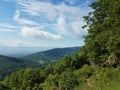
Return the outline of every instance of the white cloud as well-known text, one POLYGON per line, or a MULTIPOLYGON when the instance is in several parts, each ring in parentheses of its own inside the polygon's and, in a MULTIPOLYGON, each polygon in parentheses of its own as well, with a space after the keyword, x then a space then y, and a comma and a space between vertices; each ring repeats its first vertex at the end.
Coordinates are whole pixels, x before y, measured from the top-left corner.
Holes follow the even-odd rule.
POLYGON ((46 16, 50 18, 55 16, 57 14, 53 12, 56 12, 55 6, 50 3, 44 2, 40 2, 36 0, 29 0, 31 1, 23 0, 18 0, 17 3, 19 6, 19 10, 23 12, 27 13, 34 16, 45 16, 46 18, 46 16))
POLYGON ((15 29, 16 27, 7 23, 0 23, 0 27, 8 28, 15 29))
POLYGON ((62 37, 62 36, 57 34, 53 34, 49 32, 38 29, 40 28, 31 27, 33 28, 27 27, 23 27, 22 30, 21 34, 25 37, 29 37, 41 39, 54 40, 61 39, 62 37))
POLYGON ((57 32, 61 34, 66 35, 66 34, 69 35, 75 36, 81 38, 86 35, 88 34, 86 33, 88 33, 86 29, 82 29, 82 26, 86 24, 82 21, 79 21, 67 22, 64 17, 59 17, 57 21, 56 28, 57 32))
POLYGON ((57 21, 56 27, 56 31, 61 34, 66 34, 67 32, 67 24, 65 18, 62 16, 60 16, 57 21))
POLYGON ((14 20, 19 23, 25 25, 35 25, 38 24, 30 20, 28 20, 24 18, 20 18, 20 11, 17 10, 14 16, 14 20))
POLYGON ((84 15, 91 9, 87 8, 87 9, 83 7, 77 6, 79 7, 75 6, 69 6, 65 4, 64 3, 64 2, 60 4, 55 5, 49 2, 42 2, 35 0, 28 0, 30 1, 26 0, 18 0, 17 3, 19 6, 19 10, 22 12, 24 12, 30 15, 36 16, 43 17, 46 19, 46 17, 49 19, 53 19, 57 17, 62 14, 66 15, 65 16, 67 15, 68 17, 77 18, 77 19, 81 17, 80 16, 84 15))
POLYGON ((16 31, 17 27, 14 26, 7 23, 0 23, 0 31, 5 32, 18 32, 16 31))
POLYGON ((13 10, 15 9, 17 10, 12 12, 15 12, 13 18, 11 19, 6 23, 0 23, 0 31, 5 32, 4 35, 1 35, 0 42, 0 46, 5 46, 24 47, 40 46, 53 47, 58 47, 83 45, 83 39, 81 38, 82 36, 87 34, 87 30, 84 30, 80 27, 84 25, 83 16, 87 14, 91 9, 85 6, 86 5, 90 2, 86 1, 83 1, 86 3, 81 2, 80 5, 78 2, 81 0, 63 0, 59 1, 62 3, 53 4, 52 1, 53 0, 4 0, 4 1, 12 3, 14 3, 15 7, 13 10), (7 31, 8 32, 17 32, 17 34, 15 33, 8 35, 7 31), (73 6, 76 4, 77 2, 77 6, 73 6), (14 39, 20 39, 18 40, 12 40, 14 39), (72 5, 68 5, 68 3, 70 4, 72 5), (36 39, 31 39, 34 38, 36 39), (67 1, 67 5, 66 3, 67 1))
MULTIPOLYGON (((81 37, 86 34, 86 30, 84 30, 81 28, 84 22, 83 20, 83 16, 88 14, 87 13, 92 9, 88 8, 79 6, 69 6, 64 3, 64 2, 60 4, 55 5, 49 2, 42 2, 35 0, 17 0, 18 8, 19 11, 22 12, 26 13, 27 15, 31 15, 32 17, 36 17, 40 18, 39 17, 45 20, 51 20, 49 21, 54 22, 54 25, 52 26, 47 26, 48 23, 47 22, 45 23, 46 27, 47 27, 56 31, 56 32, 60 34, 69 35, 67 34, 77 37, 75 36, 80 37, 81 37)), ((69 3, 73 3, 77 1, 75 0, 69 0, 69 3)), ((24 21, 23 18, 21 22, 24 21)), ((43 32, 44 31, 40 32, 43 33, 43 32)), ((17 17, 19 17, 18 15, 17 17)), ((67 1, 68 3, 68 0, 67 1)), ((45 28, 44 29, 45 31, 45 28)))
MULTIPOLYGON (((40 40, 43 41, 49 40, 52 41, 59 40, 62 38, 64 38, 64 40, 62 39, 64 42, 67 38, 68 40, 68 37, 76 39, 76 37, 79 37, 81 41, 81 37, 87 34, 87 30, 83 30, 81 27, 84 25, 83 16, 88 14, 87 13, 92 9, 88 8, 79 6, 70 6, 65 4, 64 2, 59 4, 53 4, 49 1, 50 2, 44 1, 46 2, 42 1, 42 2, 38 0, 15 0, 16 4, 16 11, 14 17, 14 21, 16 21, 18 26, 17 27, 19 28, 17 28, 19 32, 23 37, 21 37, 21 38, 25 37, 30 40, 31 38, 35 38, 40 40)), ((26 43, 21 41, 17 42, 15 41, 14 47, 15 46, 20 46, 24 44, 24 45, 28 45, 26 43)), ((9 28, 4 29, 4 31, 11 31, 15 29, 16 29, 16 27, 8 25, 8 26, 9 28)), ((65 1, 71 3, 69 4, 73 4, 78 0, 65 0, 65 1)), ((7 24, 6 23, 6 25, 1 25, 5 27, 7 26, 7 24)), ((62 45, 57 45, 57 42, 56 44, 57 46, 61 46, 62 45)), ((36 39, 32 39, 33 41, 36 39)), ((1 30, 2 32, 2 29, 0 29, 1 30)), ((70 41, 69 39, 68 41, 70 41)))
POLYGON ((86 24, 82 22, 83 21, 79 22, 75 21, 77 22, 72 22, 70 26, 71 26, 72 29, 71 34, 75 35, 80 38, 81 38, 86 35, 87 35, 88 32, 87 29, 82 29, 81 25, 82 26, 86 24))

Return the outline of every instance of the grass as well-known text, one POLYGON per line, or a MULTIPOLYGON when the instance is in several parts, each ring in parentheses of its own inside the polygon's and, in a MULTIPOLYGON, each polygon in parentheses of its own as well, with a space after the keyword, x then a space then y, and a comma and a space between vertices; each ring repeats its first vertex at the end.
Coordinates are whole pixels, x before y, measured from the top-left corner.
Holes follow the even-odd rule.
POLYGON ((109 85, 106 84, 94 86, 95 87, 91 87, 86 84, 80 85, 74 88, 74 90, 120 90, 120 80, 114 80, 112 81, 111 81, 109 85))

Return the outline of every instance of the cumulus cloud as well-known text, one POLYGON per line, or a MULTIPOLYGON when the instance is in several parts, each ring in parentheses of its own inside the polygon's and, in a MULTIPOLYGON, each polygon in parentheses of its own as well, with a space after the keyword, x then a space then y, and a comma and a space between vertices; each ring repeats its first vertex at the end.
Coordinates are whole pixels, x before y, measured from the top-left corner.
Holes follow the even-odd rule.
POLYGON ((36 28, 32 27, 33 28, 27 27, 23 27, 22 29, 22 33, 21 34, 25 37, 30 37, 35 38, 42 39, 55 40, 63 38, 62 37, 62 36, 57 34, 53 34, 49 32, 41 30, 38 29, 40 28, 36 28))

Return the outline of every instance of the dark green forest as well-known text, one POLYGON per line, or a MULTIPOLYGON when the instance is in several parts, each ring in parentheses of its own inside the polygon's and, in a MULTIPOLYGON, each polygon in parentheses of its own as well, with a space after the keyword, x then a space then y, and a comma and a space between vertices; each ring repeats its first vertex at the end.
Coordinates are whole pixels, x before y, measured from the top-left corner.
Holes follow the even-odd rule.
POLYGON ((30 61, 25 61, 24 59, 24 61, 17 58, 8 57, 6 56, 0 55, 0 81, 2 78, 3 80, 5 76, 11 74, 13 72, 23 68, 32 67, 33 68, 38 67, 42 68, 43 67, 41 64, 41 66, 37 63, 30 61))
POLYGON ((32 68, 22 69, 18 71, 13 73, 5 78, 4 80, 0 82, 0 90, 120 90, 120 85, 119 87, 120 79, 120 0, 99 0, 95 2, 94 2, 89 6, 95 10, 93 12, 89 12, 88 16, 83 17, 86 23, 87 24, 82 27, 88 29, 88 34, 85 38, 85 44, 80 50, 74 57, 67 55, 65 56, 54 64, 52 65, 48 65, 44 68, 46 69, 32 68))

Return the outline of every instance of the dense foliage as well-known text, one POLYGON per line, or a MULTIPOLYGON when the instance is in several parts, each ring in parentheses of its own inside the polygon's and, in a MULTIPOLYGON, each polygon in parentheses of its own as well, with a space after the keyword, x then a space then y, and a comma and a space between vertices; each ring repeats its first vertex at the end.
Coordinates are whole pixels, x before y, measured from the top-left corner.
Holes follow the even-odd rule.
POLYGON ((85 27, 89 27, 88 32, 89 32, 85 39, 86 44, 84 48, 85 49, 84 52, 85 52, 87 56, 89 61, 92 61, 90 62, 98 65, 102 63, 106 65, 112 66, 116 66, 119 62, 120 54, 120 0, 100 0, 97 2, 95 2, 90 5, 94 10, 94 11, 89 13, 89 16, 86 16, 84 17, 87 24, 85 27))
POLYGON ((95 11, 89 13, 89 15, 84 17, 87 24, 83 27, 89 27, 88 31, 88 35, 85 38, 85 46, 82 47, 80 52, 78 53, 73 57, 67 55, 59 61, 57 62, 53 65, 48 65, 44 70, 36 69, 30 69, 30 68, 16 72, 9 76, 3 81, 1 81, 0 85, 0 89, 3 90, 120 90, 120 86, 119 85, 120 81, 119 76, 120 78, 120 35, 119 37, 120 31, 120 0, 98 0, 90 5, 94 10, 95 11))

